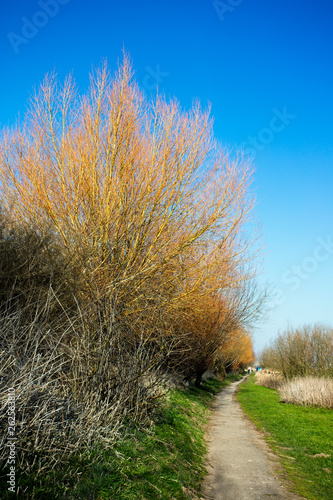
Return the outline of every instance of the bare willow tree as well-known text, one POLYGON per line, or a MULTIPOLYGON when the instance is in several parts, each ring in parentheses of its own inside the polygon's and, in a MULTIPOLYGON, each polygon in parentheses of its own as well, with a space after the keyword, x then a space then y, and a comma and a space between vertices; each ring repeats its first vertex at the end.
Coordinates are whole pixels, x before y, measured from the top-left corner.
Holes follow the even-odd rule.
MULTIPOLYGON (((253 208, 253 199, 249 190, 252 173, 251 167, 243 158, 229 154, 214 140, 209 110, 203 111, 196 102, 189 112, 184 112, 176 101, 159 96, 152 102, 148 101, 134 82, 129 59, 126 55, 116 74, 112 76, 105 64, 91 75, 89 90, 80 97, 72 77, 59 86, 55 75, 47 76, 31 101, 29 110, 23 122, 2 133, 0 156, 1 197, 4 208, 14 223, 33 227, 39 235, 51 234, 54 244, 63 260, 67 286, 70 281, 79 303, 115 319, 125 318, 127 336, 133 339, 144 330, 150 334, 157 328, 172 337, 177 336, 175 324, 183 324, 182 314, 190 308, 197 311, 201 324, 205 323, 204 309, 199 307, 200 300, 210 315, 221 316, 221 310, 225 311, 228 293, 232 296, 254 279, 256 272, 252 266, 255 256, 250 243, 243 238, 243 230, 253 208), (218 307, 211 305, 213 295, 217 297, 218 307)), ((182 333, 194 334, 192 328, 182 326, 182 333)))
POLYGON ((202 293, 187 299, 184 309, 178 315, 175 321, 183 335, 183 342, 184 348, 182 356, 182 363, 183 371, 189 379, 195 378, 196 385, 200 386, 202 376, 208 368, 222 375, 252 361, 254 357, 250 331, 251 326, 260 316, 262 303, 264 296, 259 294, 251 285, 245 281, 236 287, 232 286, 221 292, 202 293))
MULTIPOLYGON (((91 75, 88 91, 81 96, 71 76, 60 85, 55 75, 48 75, 32 98, 24 120, 1 132, 0 155, 0 190, 2 210, 0 220, 0 322, 1 368, 0 393, 5 394, 8 387, 14 387, 20 395, 17 410, 17 454, 22 477, 37 467, 40 472, 97 440, 106 446, 116 438, 126 418, 147 422, 158 397, 164 394, 165 385, 180 377, 195 378, 198 386, 205 370, 219 363, 237 365, 252 354, 251 340, 246 331, 260 312, 262 298, 255 288, 257 269, 256 235, 245 237, 254 202, 250 190, 252 167, 241 157, 227 152, 214 138, 210 113, 195 102, 190 111, 184 111, 177 102, 159 95, 151 102, 140 91, 134 80, 129 59, 126 55, 115 74, 111 74, 105 64, 91 75)), ((0 429, 8 429, 5 404, 0 411, 0 429)), ((4 451, 0 456, 0 463, 7 458, 4 451)))

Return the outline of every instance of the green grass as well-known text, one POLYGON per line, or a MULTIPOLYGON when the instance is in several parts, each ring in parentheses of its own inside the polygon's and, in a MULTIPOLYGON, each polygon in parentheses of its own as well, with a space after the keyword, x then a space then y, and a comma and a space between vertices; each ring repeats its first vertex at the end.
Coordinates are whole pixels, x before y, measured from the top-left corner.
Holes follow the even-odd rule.
POLYGON ((295 491, 310 500, 333 500, 333 414, 332 410, 322 408, 298 406, 281 402, 277 391, 260 386, 254 385, 254 376, 250 376, 248 380, 239 386, 238 398, 244 410, 259 428, 267 433, 266 437, 274 452, 281 457, 281 462, 289 478, 295 486, 295 491), (312 457, 318 454, 331 455, 328 457, 312 457))
POLYGON ((137 499, 187 499, 200 492, 201 485, 206 474, 204 463, 206 452, 204 437, 205 426, 211 413, 210 407, 215 394, 238 377, 232 376, 222 382, 215 379, 204 381, 200 390, 192 385, 184 390, 172 390, 155 412, 153 426, 149 430, 136 427, 130 422, 126 434, 110 449, 102 452, 102 457, 98 450, 84 452, 71 458, 66 467, 56 468, 52 474, 40 475, 38 479, 18 474, 21 490, 28 489, 25 498, 59 498, 132 500, 137 499))

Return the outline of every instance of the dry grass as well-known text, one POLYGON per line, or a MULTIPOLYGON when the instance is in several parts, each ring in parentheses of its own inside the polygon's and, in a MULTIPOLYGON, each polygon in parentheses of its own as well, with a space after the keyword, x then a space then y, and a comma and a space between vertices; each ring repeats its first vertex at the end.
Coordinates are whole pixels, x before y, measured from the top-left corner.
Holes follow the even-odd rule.
POLYGON ((283 373, 271 371, 267 369, 265 369, 260 371, 256 372, 255 378, 256 380, 256 384, 259 385, 273 389, 278 389, 284 384, 285 380, 282 374, 283 373))
POLYGON ((283 377, 282 373, 268 369, 264 369, 256 373, 255 377, 256 385, 267 387, 273 389, 278 390, 281 397, 281 401, 294 404, 308 406, 317 406, 329 408, 333 408, 333 378, 317 377, 296 377, 288 381, 283 377))
POLYGON ((285 383, 279 389, 279 393, 283 402, 307 406, 317 406, 329 408, 333 408, 333 379, 321 377, 322 378, 310 377, 298 377, 285 383))

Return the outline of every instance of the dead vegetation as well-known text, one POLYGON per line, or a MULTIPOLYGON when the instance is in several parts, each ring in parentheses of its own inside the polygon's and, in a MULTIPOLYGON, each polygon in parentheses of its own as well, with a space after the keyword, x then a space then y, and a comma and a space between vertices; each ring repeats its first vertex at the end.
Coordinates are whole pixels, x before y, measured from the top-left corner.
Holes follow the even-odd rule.
POLYGON ((288 403, 307 406, 317 406, 329 408, 333 408, 333 379, 321 377, 296 377, 279 387, 279 393, 282 401, 288 403))
POLYGON ((277 372, 267 369, 263 369, 255 374, 256 384, 273 389, 278 390, 282 402, 306 406, 316 406, 329 408, 333 408, 333 379, 326 377, 315 377, 311 376, 305 377, 295 377, 288 380, 284 378, 281 372, 277 372))
POLYGON ((295 404, 327 407, 332 409, 333 393, 333 329, 329 326, 316 324, 312 326, 308 325, 301 328, 290 328, 285 332, 280 334, 268 348, 264 349, 261 355, 261 364, 267 368, 256 374, 257 384, 278 390, 282 401, 295 404))
POLYGON ((265 369, 258 371, 255 376, 256 380, 256 384, 259 385, 267 387, 273 389, 279 389, 285 382, 283 375, 279 372, 270 371, 269 369, 265 369))
MULTIPOLYGON (((65 311, 56 321, 48 322, 47 309, 35 310, 35 319, 27 325, 23 313, 6 311, 2 314, 0 326, 1 353, 0 357, 1 369, 1 450, 0 459, 3 464, 9 456, 5 445, 8 435, 7 401, 9 388, 15 396, 15 428, 17 463, 26 473, 38 463, 39 469, 68 459, 69 455, 85 446, 91 446, 97 441, 108 447, 117 438, 126 418, 130 417, 139 422, 149 423, 149 417, 158 397, 163 395, 172 382, 172 376, 162 371, 163 359, 168 356, 167 348, 161 345, 159 350, 148 345, 149 341, 146 337, 130 348, 122 339, 120 334, 113 330, 112 338, 105 340, 105 330, 109 325, 92 323, 81 310, 69 318, 65 311)), ((51 289, 46 307, 55 299, 51 289)))

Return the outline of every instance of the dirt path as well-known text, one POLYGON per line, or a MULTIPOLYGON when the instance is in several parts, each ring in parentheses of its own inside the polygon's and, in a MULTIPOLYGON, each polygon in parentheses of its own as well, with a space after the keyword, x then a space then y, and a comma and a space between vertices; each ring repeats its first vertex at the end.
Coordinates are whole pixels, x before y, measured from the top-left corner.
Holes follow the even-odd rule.
POLYGON ((240 382, 234 382, 215 397, 214 409, 215 413, 209 433, 208 477, 205 483, 205 494, 207 498, 217 500, 255 500, 272 498, 279 499, 299 499, 300 497, 290 494, 277 478, 276 470, 278 463, 277 457, 269 451, 268 446, 254 426, 244 415, 238 402, 234 396, 235 391, 240 382))

